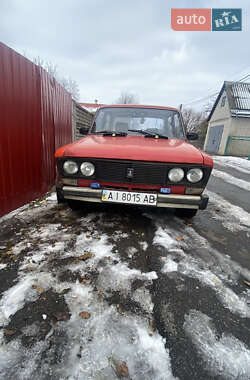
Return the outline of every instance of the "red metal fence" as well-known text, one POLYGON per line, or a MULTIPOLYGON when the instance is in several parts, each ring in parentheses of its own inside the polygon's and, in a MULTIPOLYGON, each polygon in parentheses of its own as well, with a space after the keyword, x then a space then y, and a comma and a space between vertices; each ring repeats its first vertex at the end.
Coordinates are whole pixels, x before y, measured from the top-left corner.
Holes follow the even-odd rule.
POLYGON ((55 176, 55 168, 54 153, 56 148, 72 141, 72 104, 71 95, 42 69, 34 64, 5 45, 0 42, 0 216, 5 214, 45 194, 54 184, 55 176))

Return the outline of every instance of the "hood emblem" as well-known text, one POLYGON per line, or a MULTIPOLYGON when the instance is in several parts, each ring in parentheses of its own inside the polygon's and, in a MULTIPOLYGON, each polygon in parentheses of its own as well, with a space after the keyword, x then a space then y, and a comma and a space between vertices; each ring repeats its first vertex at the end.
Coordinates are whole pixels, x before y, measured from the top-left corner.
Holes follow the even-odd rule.
POLYGON ((133 178, 134 174, 134 169, 132 168, 127 168, 127 178, 133 178))

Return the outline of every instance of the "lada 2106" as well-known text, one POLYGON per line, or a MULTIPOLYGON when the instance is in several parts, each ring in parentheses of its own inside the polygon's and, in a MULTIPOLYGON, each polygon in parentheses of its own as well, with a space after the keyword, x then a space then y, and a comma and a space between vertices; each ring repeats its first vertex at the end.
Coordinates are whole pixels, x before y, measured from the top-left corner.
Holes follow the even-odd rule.
POLYGON ((100 107, 96 113, 91 128, 81 128, 80 132, 85 136, 79 140, 59 148, 56 152, 57 174, 57 182, 56 186, 58 202, 68 202, 71 207, 75 206, 80 201, 89 202, 116 203, 167 208, 174 208, 177 215, 185 217, 193 217, 199 209, 203 210, 207 207, 208 196, 203 194, 213 167, 213 159, 186 141, 198 138, 197 133, 186 133, 181 115, 178 109, 167 107, 135 105, 113 105, 100 107))

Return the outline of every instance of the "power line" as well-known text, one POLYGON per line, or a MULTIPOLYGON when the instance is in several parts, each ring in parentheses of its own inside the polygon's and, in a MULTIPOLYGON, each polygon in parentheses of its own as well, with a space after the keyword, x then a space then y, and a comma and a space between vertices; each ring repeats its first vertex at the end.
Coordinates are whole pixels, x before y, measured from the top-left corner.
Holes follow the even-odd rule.
POLYGON ((214 96, 218 95, 219 93, 219 91, 217 92, 202 98, 199 98, 187 103, 182 104, 184 105, 189 105, 201 102, 213 97, 214 96))
MULTIPOLYGON (((217 92, 202 98, 195 99, 189 102, 183 104, 184 106, 187 105, 191 105, 196 103, 200 103, 213 97, 218 95, 219 93, 219 91, 217 91, 217 92)), ((245 75, 243 78, 237 80, 235 81, 241 82, 239 81, 243 81, 250 77, 250 74, 245 75)))

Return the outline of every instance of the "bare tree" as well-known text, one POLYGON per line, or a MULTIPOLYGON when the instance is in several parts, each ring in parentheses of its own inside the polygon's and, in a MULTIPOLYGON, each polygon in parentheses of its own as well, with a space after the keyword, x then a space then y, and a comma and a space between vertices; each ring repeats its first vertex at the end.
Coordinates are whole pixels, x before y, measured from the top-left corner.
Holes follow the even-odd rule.
POLYGON ((125 92, 121 92, 121 94, 117 100, 114 102, 117 104, 139 104, 139 101, 138 96, 132 93, 125 92))
POLYGON ((58 68, 56 64, 52 63, 51 61, 47 61, 43 60, 39 55, 31 60, 37 65, 41 67, 46 71, 48 72, 48 74, 55 78, 57 82, 59 82, 72 96, 76 101, 80 99, 80 94, 79 87, 76 81, 69 77, 61 77, 58 72, 58 68))
POLYGON ((184 123, 184 125, 187 131, 191 132, 194 131, 198 131, 202 122, 206 119, 205 114, 204 112, 195 111, 194 109, 190 108, 186 108, 182 110, 182 115, 184 123))
POLYGON ((41 67, 46 71, 48 72, 48 74, 55 78, 58 82, 58 69, 57 65, 49 61, 46 61, 44 60, 39 56, 33 58, 33 62, 37 65, 41 67))
POLYGON ((79 87, 76 81, 69 77, 67 78, 62 78, 58 80, 61 85, 69 92, 73 95, 72 96, 75 100, 79 100, 80 98, 80 94, 79 87))

